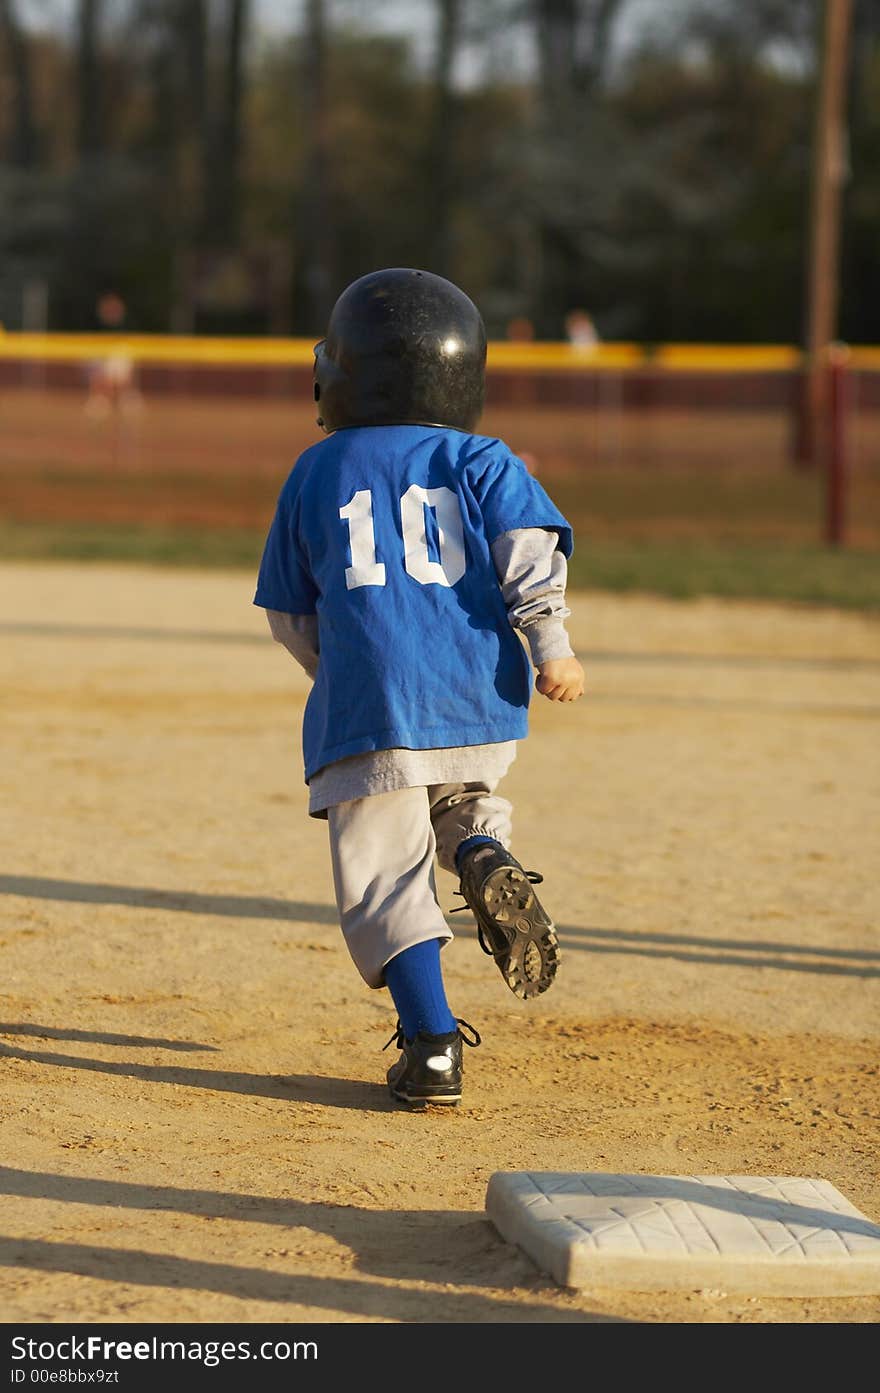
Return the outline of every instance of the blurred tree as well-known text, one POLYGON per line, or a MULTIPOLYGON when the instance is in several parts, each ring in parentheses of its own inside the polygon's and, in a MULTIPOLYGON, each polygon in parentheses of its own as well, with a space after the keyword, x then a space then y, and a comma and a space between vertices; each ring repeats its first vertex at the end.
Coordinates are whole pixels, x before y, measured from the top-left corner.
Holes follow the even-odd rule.
POLYGON ((454 67, 461 33, 461 0, 435 0, 437 16, 437 31, 433 69, 433 90, 426 135, 424 161, 423 244, 425 249, 421 259, 427 269, 448 277, 451 272, 451 232, 455 186, 455 158, 457 138, 456 99, 453 84, 454 67))
POLYGON ((161 217, 166 248, 170 327, 176 332, 259 329, 259 323, 250 321, 253 288, 242 242, 243 197, 242 182, 245 75, 250 26, 250 0, 227 0, 222 7, 209 7, 205 0, 141 0, 138 51, 153 50, 149 70, 153 101, 147 146, 156 192, 152 201, 161 217))
MULTIPOLYGON (((145 90, 144 114, 131 139, 130 148, 140 167, 150 174, 149 212, 153 223, 153 251, 148 268, 140 268, 148 292, 161 306, 162 326, 178 333, 193 333, 196 327, 198 288, 198 250, 205 221, 206 188, 215 151, 209 117, 209 42, 206 0, 139 0, 132 16, 131 48, 142 71, 145 90)), ((144 323, 145 306, 139 305, 138 321, 144 323)))
POLYGON ((802 322, 804 239, 810 139, 809 81, 782 73, 741 49, 696 42, 685 62, 667 49, 636 54, 612 104, 621 122, 619 236, 611 258, 618 267, 611 279, 626 312, 626 332, 645 339, 798 340, 802 322))
POLYGON ((36 137, 33 102, 30 53, 22 29, 14 0, 0 0, 0 38, 6 50, 12 87, 13 124, 7 156, 9 163, 24 168, 30 167, 36 160, 36 137))
POLYGON ((614 22, 621 8, 622 0, 532 0, 541 88, 542 105, 556 127, 561 130, 566 120, 571 119, 577 98, 593 94, 602 82, 607 70, 614 22))
POLYGON ((298 113, 304 140, 304 155, 296 203, 294 241, 294 267, 292 320, 295 333, 318 336, 323 333, 334 299, 334 226, 330 213, 332 155, 328 132, 327 59, 328 39, 324 0, 306 0, 305 21, 299 78, 301 101, 298 113))
MULTIPOLYGON (((327 216, 332 252, 326 259, 332 281, 330 303, 353 277, 382 266, 416 264, 425 259, 424 229, 426 216, 424 159, 427 115, 432 93, 431 81, 415 80, 408 45, 397 36, 367 36, 338 30, 328 53, 327 126, 326 136, 331 180, 327 189, 327 216)), ((327 319, 316 321, 317 332, 322 332, 327 319)))
POLYGON ((880 54, 880 0, 859 0, 854 6, 849 75, 848 114, 849 176, 843 188, 840 303, 840 337, 852 343, 880 343, 880 326, 877 309, 880 304, 880 259, 877 254, 880 231, 880 54))
MULTIPOLYGON (((383 264, 426 264, 456 279, 483 305, 491 333, 503 336, 512 317, 527 316, 540 337, 562 338, 565 313, 577 304, 590 311, 603 338, 799 342, 804 336, 812 116, 818 79, 817 0, 693 0, 637 5, 624 0, 434 0, 377 16, 360 0, 298 0, 288 6, 288 30, 267 36, 249 0, 68 0, 65 25, 59 3, 0 0, 0 275, 3 304, 15 302, 26 280, 48 278, 53 325, 87 328, 100 292, 114 288, 127 301, 132 325, 154 329, 321 334, 335 296, 354 277, 383 264)), ((855 4, 850 83, 851 177, 843 190, 840 325, 845 338, 880 342, 880 0, 855 4)))
MULTIPOLYGON (((250 0, 226 0, 225 30, 222 36, 222 77, 217 103, 217 112, 210 124, 210 151, 206 173, 203 213, 202 238, 206 244, 226 248, 234 247, 238 240, 240 224, 240 190, 239 181, 242 146, 242 101, 250 0)), ((194 30, 196 25, 205 36, 204 4, 195 4, 195 15, 187 19, 187 27, 194 30)), ((191 50, 194 59, 197 30, 190 35, 191 50)))
POLYGON ((608 189, 609 130, 600 107, 600 96, 606 79, 614 24, 623 0, 531 0, 538 68, 538 116, 532 170, 534 181, 533 211, 538 277, 533 316, 539 335, 563 338, 565 316, 574 304, 590 303, 583 290, 590 277, 592 232, 607 219, 607 209, 602 210, 603 191, 608 189))
POLYGON ((102 80, 103 70, 99 58, 99 32, 102 16, 103 0, 79 0, 77 23, 77 52, 78 150, 81 158, 89 158, 101 149, 103 142, 102 80))
POLYGON ((197 257, 200 235, 206 223, 207 193, 215 150, 209 116, 208 87, 208 33, 206 0, 167 0, 155 11, 160 31, 153 76, 157 124, 167 123, 158 142, 158 157, 171 165, 173 172, 168 189, 171 202, 166 214, 170 233, 170 265, 171 301, 168 325, 174 333, 194 333, 197 314, 197 257))

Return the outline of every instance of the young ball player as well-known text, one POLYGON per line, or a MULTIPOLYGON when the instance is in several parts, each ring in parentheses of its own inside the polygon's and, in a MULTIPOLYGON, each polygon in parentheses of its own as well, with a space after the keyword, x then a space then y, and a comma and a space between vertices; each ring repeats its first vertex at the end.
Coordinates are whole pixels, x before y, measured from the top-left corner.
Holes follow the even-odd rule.
POLYGON ((552 702, 572 702, 584 693, 584 676, 565 629, 567 561, 572 549, 571 528, 543 488, 503 441, 474 433, 484 404, 486 333, 477 307, 455 284, 424 270, 391 267, 363 276, 343 291, 332 312, 326 337, 315 348, 314 394, 325 439, 302 452, 281 491, 261 561, 254 603, 266 609, 271 631, 313 678, 301 732, 310 814, 328 822, 332 870, 341 928, 353 962, 370 989, 387 988, 396 1008, 398 1058, 386 1074, 391 1096, 409 1107, 459 1104, 462 1086, 462 1044, 480 1044, 479 1032, 452 1014, 445 992, 439 950, 454 937, 437 900, 434 862, 459 877, 460 893, 476 919, 479 941, 516 997, 528 1000, 551 987, 560 961, 555 927, 532 887, 543 879, 511 855, 512 808, 496 790, 525 735, 532 685, 552 702))

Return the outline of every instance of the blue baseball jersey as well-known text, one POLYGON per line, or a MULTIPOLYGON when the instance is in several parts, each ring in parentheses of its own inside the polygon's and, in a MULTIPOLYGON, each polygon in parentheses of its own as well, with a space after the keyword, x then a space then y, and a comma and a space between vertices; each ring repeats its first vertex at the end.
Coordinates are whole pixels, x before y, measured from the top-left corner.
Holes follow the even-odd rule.
POLYGON ((572 528, 520 459, 500 440, 431 426, 385 425, 340 429, 300 455, 282 489, 261 560, 254 605, 288 613, 318 615, 319 665, 303 718, 302 742, 306 783, 321 767, 353 754, 396 747, 419 749, 501 742, 526 736, 532 670, 522 642, 511 625, 489 546, 506 531, 532 527, 554 529, 565 557, 572 552, 572 528))

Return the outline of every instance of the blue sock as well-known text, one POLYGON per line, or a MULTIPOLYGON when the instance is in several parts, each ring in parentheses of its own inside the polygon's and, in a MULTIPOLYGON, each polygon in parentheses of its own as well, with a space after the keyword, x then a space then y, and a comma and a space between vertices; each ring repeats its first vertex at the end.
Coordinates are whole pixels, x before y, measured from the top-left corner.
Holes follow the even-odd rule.
POLYGON ((397 1010, 404 1036, 410 1041, 421 1031, 432 1036, 454 1033, 458 1027, 448 1005, 440 965, 440 940, 433 939, 413 945, 390 960, 385 967, 385 983, 389 990, 397 1010))
POLYGON ((474 835, 463 840, 458 846, 455 853, 455 859, 456 867, 459 868, 461 856, 468 851, 482 844, 491 844, 498 840, 485 835, 474 835))

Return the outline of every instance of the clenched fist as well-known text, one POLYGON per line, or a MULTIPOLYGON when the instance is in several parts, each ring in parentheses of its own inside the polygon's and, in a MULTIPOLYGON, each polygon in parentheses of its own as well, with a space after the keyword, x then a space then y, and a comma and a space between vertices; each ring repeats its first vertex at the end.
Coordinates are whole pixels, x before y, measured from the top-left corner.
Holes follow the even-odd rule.
POLYGON ((585 684, 585 675, 584 670, 578 659, 572 656, 543 662, 537 667, 536 690, 551 701, 568 702, 575 701, 584 694, 585 684))

